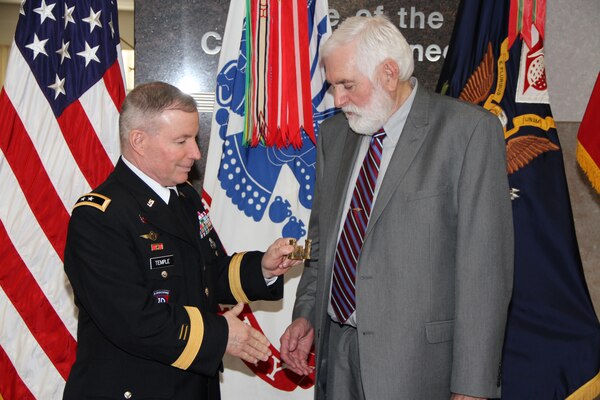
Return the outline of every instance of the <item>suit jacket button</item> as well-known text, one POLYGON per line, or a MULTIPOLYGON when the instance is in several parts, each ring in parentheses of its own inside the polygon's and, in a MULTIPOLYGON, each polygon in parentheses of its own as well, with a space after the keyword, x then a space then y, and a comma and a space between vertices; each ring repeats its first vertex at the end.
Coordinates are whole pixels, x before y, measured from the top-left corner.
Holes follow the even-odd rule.
POLYGON ((209 297, 209 290, 206 286, 205 291, 206 298, 207 297, 209 297))
POLYGON ((132 392, 128 391, 126 391, 125 393, 124 391, 123 397, 126 399, 131 399, 132 397, 132 392))
POLYGON ((168 273, 167 271, 163 271, 162 270, 161 275, 163 278, 167 278, 168 277, 168 273))

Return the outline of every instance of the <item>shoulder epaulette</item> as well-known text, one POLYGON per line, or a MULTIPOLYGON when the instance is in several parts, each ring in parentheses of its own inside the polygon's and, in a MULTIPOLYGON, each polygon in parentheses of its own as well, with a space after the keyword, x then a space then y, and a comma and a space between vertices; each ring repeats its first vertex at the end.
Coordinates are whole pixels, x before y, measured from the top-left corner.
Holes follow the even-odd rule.
POLYGON ((76 203, 73 208, 74 209, 80 206, 90 206, 98 209, 104 212, 107 208, 111 201, 111 199, 103 195, 95 193, 89 193, 80 197, 76 203))

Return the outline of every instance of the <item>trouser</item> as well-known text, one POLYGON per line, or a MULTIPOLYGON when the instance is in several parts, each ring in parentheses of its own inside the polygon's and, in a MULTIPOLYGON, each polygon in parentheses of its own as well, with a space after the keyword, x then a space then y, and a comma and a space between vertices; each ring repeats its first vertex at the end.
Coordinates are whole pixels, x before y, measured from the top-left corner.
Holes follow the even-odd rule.
POLYGON ((360 369, 357 329, 348 325, 341 325, 332 321, 329 334, 326 393, 326 400, 365 400, 360 369))

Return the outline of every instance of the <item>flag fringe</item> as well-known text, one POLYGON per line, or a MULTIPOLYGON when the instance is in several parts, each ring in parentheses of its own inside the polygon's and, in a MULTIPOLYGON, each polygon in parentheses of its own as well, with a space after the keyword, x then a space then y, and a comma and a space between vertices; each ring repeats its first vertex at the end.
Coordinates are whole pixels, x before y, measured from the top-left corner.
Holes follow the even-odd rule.
POLYGON ((313 123, 309 49, 310 37, 308 30, 308 4, 306 0, 295 0, 284 2, 277 0, 246 0, 246 56, 248 68, 246 75, 246 120, 243 145, 253 147, 263 145, 267 147, 287 148, 292 145, 295 149, 301 148, 304 142, 302 134, 306 134, 314 145, 316 141, 313 123))
POLYGON ((598 374, 566 398, 566 400, 593 400, 597 398, 600 394, 600 372, 598 374))
POLYGON ((600 194, 600 168, 593 159, 582 144, 578 140, 576 151, 576 158, 578 163, 580 167, 584 172, 587 176, 593 187, 600 194))

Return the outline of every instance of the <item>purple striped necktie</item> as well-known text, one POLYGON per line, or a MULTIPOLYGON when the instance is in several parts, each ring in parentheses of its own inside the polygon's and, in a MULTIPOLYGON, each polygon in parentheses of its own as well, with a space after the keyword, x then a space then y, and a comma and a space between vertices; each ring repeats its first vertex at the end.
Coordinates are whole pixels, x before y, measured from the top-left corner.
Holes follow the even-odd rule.
POLYGON ((349 208, 342 230, 335 254, 331 301, 334 312, 339 322, 344 323, 353 313, 355 309, 355 289, 357 260, 360 254, 372 207, 373 195, 378 175, 382 152, 382 143, 386 135, 382 128, 372 136, 369 149, 365 157, 356 181, 349 208))

